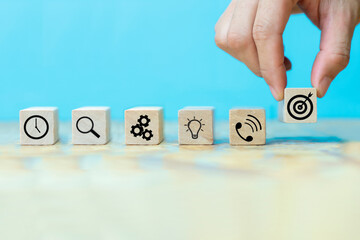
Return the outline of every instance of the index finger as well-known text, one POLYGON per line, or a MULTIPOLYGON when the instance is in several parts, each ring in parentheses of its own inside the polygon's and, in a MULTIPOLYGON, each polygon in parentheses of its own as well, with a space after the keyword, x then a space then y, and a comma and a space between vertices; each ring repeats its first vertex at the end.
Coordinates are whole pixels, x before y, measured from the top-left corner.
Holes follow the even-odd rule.
POLYGON ((261 73, 268 85, 275 99, 279 101, 283 99, 283 93, 286 86, 287 79, 286 78, 286 68, 284 62, 284 53, 283 40, 282 36, 287 23, 291 14, 292 9, 295 4, 294 0, 259 0, 258 10, 253 28, 253 37, 257 48, 259 59, 261 73))

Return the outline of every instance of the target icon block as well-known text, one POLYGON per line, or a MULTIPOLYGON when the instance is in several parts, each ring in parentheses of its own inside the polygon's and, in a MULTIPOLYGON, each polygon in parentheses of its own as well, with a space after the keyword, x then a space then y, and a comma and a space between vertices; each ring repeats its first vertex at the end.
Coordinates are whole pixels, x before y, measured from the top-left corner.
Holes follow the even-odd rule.
POLYGON ((288 123, 313 123, 317 122, 317 97, 315 88, 286 88, 284 95, 284 100, 279 103, 279 120, 288 123))

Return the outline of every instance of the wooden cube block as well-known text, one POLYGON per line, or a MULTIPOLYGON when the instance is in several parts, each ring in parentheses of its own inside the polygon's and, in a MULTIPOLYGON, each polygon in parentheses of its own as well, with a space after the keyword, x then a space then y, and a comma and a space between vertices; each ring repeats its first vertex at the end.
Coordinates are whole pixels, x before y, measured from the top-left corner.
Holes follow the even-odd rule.
POLYGON ((235 109, 231 109, 229 115, 229 124, 230 130, 229 137, 231 145, 264 145, 266 142, 266 115, 264 109, 243 109, 237 108, 235 109))
POLYGON ((72 144, 80 144, 87 145, 85 144, 99 145, 108 143, 110 139, 110 107, 81 107, 83 108, 74 109, 72 112, 72 144))
POLYGON ((214 140, 213 126, 214 108, 212 107, 187 107, 182 109, 178 113, 178 125, 179 123, 178 134, 179 144, 190 145, 195 145, 199 144, 202 145, 213 144, 214 140))
POLYGON ((50 145, 55 144, 58 140, 58 109, 55 107, 32 107, 20 111, 20 145, 50 145))
POLYGON ((313 123, 317 122, 317 96, 315 88, 286 88, 284 95, 284 100, 279 103, 279 120, 288 123, 313 123))
POLYGON ((131 145, 135 144, 144 145, 155 145, 161 143, 163 140, 163 107, 135 107, 137 108, 132 108, 125 111, 125 140, 126 144, 131 145))

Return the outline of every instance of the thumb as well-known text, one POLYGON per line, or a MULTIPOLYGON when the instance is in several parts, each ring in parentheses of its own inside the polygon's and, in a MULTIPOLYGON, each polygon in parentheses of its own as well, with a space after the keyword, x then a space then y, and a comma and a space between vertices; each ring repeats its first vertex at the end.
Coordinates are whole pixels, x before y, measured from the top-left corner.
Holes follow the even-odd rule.
POLYGON ((331 9, 331 6, 327 14, 321 19, 322 23, 320 27, 322 30, 320 48, 320 52, 318 53, 313 66, 311 79, 313 87, 317 89, 317 94, 320 98, 325 95, 331 83, 338 74, 348 65, 350 58, 350 52, 351 42, 357 19, 355 15, 351 14, 351 11, 343 8, 331 9))

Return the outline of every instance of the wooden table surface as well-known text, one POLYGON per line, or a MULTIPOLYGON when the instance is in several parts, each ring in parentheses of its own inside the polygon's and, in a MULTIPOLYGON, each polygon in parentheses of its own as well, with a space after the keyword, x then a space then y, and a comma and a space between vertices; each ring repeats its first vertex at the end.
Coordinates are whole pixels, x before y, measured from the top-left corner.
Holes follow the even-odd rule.
POLYGON ((60 126, 61 141, 56 145, 43 147, 19 146, 18 123, 0 123, 0 239, 44 240, 53 239, 65 240, 72 239, 170 240, 187 239, 226 240, 231 239, 258 240, 305 240, 313 239, 320 240, 357 239, 360 235, 360 120, 323 120, 316 124, 285 124, 274 121, 267 124, 267 145, 258 147, 233 147, 228 144, 228 126, 226 122, 215 124, 216 144, 212 146, 178 146, 177 141, 177 123, 165 123, 165 142, 157 146, 124 146, 123 123, 112 123, 112 141, 104 146, 72 146, 70 123, 65 123, 60 126))

